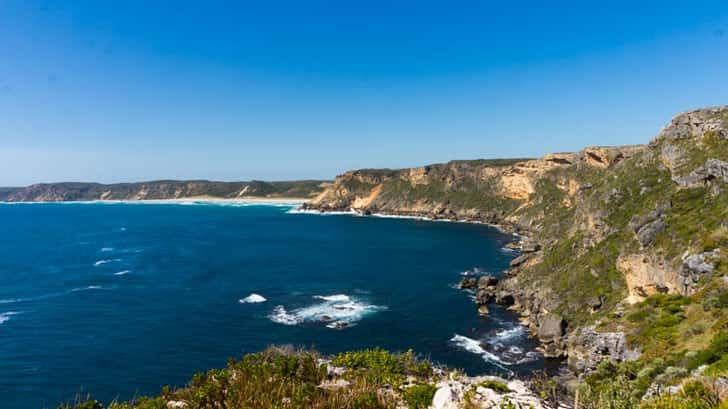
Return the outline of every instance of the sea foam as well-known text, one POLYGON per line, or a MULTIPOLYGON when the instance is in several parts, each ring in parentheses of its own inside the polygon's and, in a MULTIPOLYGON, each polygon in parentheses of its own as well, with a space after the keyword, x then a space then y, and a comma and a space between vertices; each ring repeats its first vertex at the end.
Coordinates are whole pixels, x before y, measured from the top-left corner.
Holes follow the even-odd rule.
POLYGON ((266 301, 268 300, 264 297, 260 295, 255 293, 252 293, 246 297, 239 300, 240 303, 261 303, 266 301))
POLYGON ((462 349, 474 354, 480 355, 483 359, 492 363, 501 368, 510 372, 511 371, 506 368, 501 365, 511 365, 507 362, 506 362, 496 355, 486 350, 479 341, 457 334, 455 334, 450 340, 450 342, 462 349))
POLYGON ((118 259, 104 259, 96 261, 94 264, 95 267, 98 267, 102 265, 114 262, 117 262, 121 260, 117 258, 118 259))
POLYGON ((2 324, 10 320, 10 317, 16 315, 20 314, 20 312, 12 311, 7 311, 9 312, 0 313, 0 324, 2 324))
POLYGON ((276 306, 269 316, 271 321, 285 325, 296 325, 306 323, 324 323, 326 327, 334 329, 340 329, 354 325, 367 315, 381 311, 386 310, 386 306, 373 305, 344 294, 335 294, 333 295, 319 295, 312 297, 321 301, 306 307, 299 308, 289 311, 282 305, 276 306))
POLYGON ((128 270, 123 270, 116 273, 114 273, 114 275, 119 276, 121 276, 129 274, 132 271, 128 270))

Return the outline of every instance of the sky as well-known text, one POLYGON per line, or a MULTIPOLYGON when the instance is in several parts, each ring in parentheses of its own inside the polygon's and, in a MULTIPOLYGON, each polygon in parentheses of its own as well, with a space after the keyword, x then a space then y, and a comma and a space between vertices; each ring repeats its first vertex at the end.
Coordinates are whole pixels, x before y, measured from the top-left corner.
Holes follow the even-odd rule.
POLYGON ((326 1, 310 0, 228 1, 60 1, 0 0, 0 186, 19 186, 42 182, 73 181, 119 182, 162 179, 259 180, 328 179, 349 169, 380 167, 398 168, 462 159, 540 156, 547 153, 578 150, 585 146, 647 143, 677 112, 728 103, 728 8, 723 1, 426 1, 326 1))

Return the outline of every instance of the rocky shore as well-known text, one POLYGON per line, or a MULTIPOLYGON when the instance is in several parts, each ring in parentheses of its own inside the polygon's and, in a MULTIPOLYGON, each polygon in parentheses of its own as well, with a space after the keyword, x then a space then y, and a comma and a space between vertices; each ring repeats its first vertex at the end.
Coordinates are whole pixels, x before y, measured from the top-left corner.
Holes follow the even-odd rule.
MULTIPOLYGON (((521 240, 511 246, 519 251, 501 280, 487 275, 463 278, 459 287, 475 291, 476 313, 487 318, 489 304, 500 303, 519 313, 522 322, 540 342, 544 356, 564 358, 573 376, 582 378, 596 372, 604 361, 616 364, 637 361, 646 368, 654 361, 655 341, 645 337, 644 325, 640 325, 642 310, 661 307, 656 300, 682 299, 686 303, 701 303, 725 293, 728 286, 728 185, 728 107, 700 109, 678 115, 647 145, 612 147, 590 147, 575 153, 550 154, 536 160, 492 161, 458 161, 409 169, 351 171, 341 175, 319 195, 302 206, 309 211, 351 211, 363 214, 382 214, 489 223, 521 236, 521 240)), ((666 351, 677 354, 684 344, 694 348, 706 347, 711 337, 699 341, 699 333, 671 343, 666 351)), ((725 325, 703 315, 704 325, 718 325, 710 333, 719 335, 725 325)), ((722 306, 712 314, 724 318, 722 306)))

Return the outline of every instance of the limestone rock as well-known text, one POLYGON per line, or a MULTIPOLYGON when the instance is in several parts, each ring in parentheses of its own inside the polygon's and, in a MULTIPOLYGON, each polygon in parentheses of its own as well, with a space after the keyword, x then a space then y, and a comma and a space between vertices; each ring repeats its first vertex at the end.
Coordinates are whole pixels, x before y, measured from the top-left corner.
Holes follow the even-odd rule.
POLYGON ((578 373, 587 373, 596 369, 600 362, 604 360, 608 360, 614 363, 633 360, 639 357, 639 351, 633 350, 628 348, 625 334, 621 332, 599 332, 592 326, 579 329, 569 336, 567 350, 568 348, 568 364, 571 369, 578 373))
POLYGON ((479 276, 477 283, 477 287, 481 289, 482 289, 495 286, 498 282, 498 279, 490 275, 484 275, 480 277, 479 276))
POLYGON ((459 290, 460 289, 474 289, 478 287, 478 279, 475 277, 463 277, 458 285, 459 290))

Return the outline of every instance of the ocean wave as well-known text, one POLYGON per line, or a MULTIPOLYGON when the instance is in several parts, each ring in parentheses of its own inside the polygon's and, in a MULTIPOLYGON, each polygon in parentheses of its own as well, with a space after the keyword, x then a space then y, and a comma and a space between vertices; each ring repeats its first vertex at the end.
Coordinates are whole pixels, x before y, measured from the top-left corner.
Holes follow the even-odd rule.
POLYGON ((10 320, 10 317, 16 315, 20 314, 22 312, 11 311, 7 311, 9 312, 0 313, 0 324, 2 324, 10 320))
POLYGON ((538 352, 534 351, 529 351, 522 357, 524 358, 519 359, 516 363, 520 365, 525 363, 534 362, 540 359, 541 355, 538 352))
POLYGON ((35 296, 14 298, 0 299, 0 304, 8 304, 23 303, 44 300, 59 297, 65 296, 70 294, 82 291, 95 290, 111 290, 117 287, 113 286, 108 287, 97 285, 89 285, 84 287, 76 287, 69 290, 50 293, 35 296))
MULTIPOLYGON (((506 362, 496 355, 486 350, 479 341, 457 334, 455 334, 450 340, 451 343, 471 353, 479 355, 485 360, 493 363, 498 366, 503 365, 510 365, 510 363, 506 362)), ((507 369, 502 367, 501 367, 503 369, 507 369)))
POLYGON ((104 247, 99 250, 102 252, 110 252, 114 250, 114 248, 112 247, 104 247))
POLYGON ((255 293, 252 293, 246 297, 239 300, 240 303, 261 303, 266 301, 268 300, 264 297, 260 295, 255 293))
POLYGON ((326 327, 334 329, 340 329, 354 325, 367 315, 381 311, 386 310, 387 307, 370 304, 344 294, 336 294, 325 296, 314 296, 315 299, 321 300, 321 302, 308 306, 288 311, 284 306, 280 305, 275 307, 269 317, 274 322, 286 325, 296 325, 306 323, 323 323, 326 327))
POLYGON ((342 302, 346 302, 350 301, 350 297, 344 294, 336 294, 332 295, 329 295, 325 296, 317 295, 313 296, 313 298, 318 299, 325 300, 323 301, 342 302))
POLYGON ((494 341, 504 341, 520 337, 525 335, 525 328, 519 325, 515 327, 507 329, 500 330, 495 333, 494 341))
POLYGON ((302 322, 300 318, 294 314, 289 314, 283 305, 277 305, 273 310, 269 318, 274 322, 285 325, 296 325, 302 322))
POLYGON ((98 267, 102 265, 114 262, 122 261, 120 259, 116 258, 114 259, 104 259, 96 261, 94 264, 95 267, 98 267))
POLYGON ((81 287, 77 287, 70 290, 70 292, 88 291, 91 290, 110 290, 113 288, 111 287, 106 287, 98 285, 87 285, 89 286, 81 287))
POLYGON ((114 273, 114 275, 119 276, 121 276, 129 274, 132 271, 128 270, 124 270, 114 273))
POLYGON ((508 254, 515 252, 515 250, 507 247, 503 247, 499 249, 500 252, 508 254))
POLYGON ((460 272, 461 277, 462 276, 472 276, 479 275, 484 273, 486 272, 482 269, 478 267, 473 267, 473 268, 460 272))

